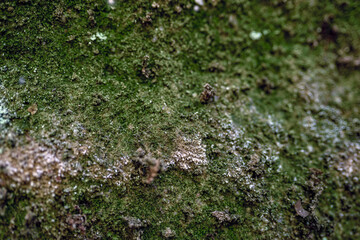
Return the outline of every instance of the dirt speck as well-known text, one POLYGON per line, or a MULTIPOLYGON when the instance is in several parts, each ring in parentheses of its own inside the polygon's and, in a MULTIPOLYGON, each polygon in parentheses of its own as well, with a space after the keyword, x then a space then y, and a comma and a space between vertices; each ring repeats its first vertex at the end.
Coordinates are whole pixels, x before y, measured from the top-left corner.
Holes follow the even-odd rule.
POLYGON ((211 85, 207 83, 207 84, 204 85, 204 89, 200 96, 200 102, 204 104, 205 104, 209 103, 213 101, 216 94, 215 91, 211 85))
POLYGON ((27 110, 31 115, 37 114, 36 113, 38 110, 37 104, 36 103, 32 104, 27 110))

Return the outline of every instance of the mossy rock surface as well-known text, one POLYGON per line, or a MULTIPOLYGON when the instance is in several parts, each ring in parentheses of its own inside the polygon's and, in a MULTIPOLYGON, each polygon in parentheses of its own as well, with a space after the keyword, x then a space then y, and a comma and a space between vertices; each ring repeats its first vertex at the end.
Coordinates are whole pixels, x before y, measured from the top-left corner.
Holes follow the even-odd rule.
POLYGON ((165 0, 153 1, 74 1, 4 0, 0 5, 0 239, 293 239, 360 239, 360 137, 360 71, 360 2, 348 0, 324 1, 277 1, 210 0, 206 1, 165 0))

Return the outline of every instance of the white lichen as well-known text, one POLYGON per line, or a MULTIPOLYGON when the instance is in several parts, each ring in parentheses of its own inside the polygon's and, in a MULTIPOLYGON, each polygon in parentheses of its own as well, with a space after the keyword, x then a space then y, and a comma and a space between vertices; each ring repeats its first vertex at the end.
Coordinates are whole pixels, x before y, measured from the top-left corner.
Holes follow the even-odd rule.
POLYGON ((200 6, 203 6, 204 4, 204 0, 195 0, 195 3, 200 6))
POLYGON ((166 168, 171 165, 175 165, 181 169, 185 170, 189 170, 198 169, 204 166, 208 165, 208 160, 206 156, 206 148, 199 137, 192 137, 192 138, 184 136, 179 136, 177 140, 177 147, 170 158, 163 163, 163 166, 166 168))
POLYGON ((341 157, 340 157, 338 162, 335 165, 336 171, 337 169, 340 173, 342 175, 349 178, 350 177, 358 177, 360 173, 360 144, 356 143, 348 143, 348 148, 346 152, 340 153, 341 157))
POLYGON ((104 41, 108 38, 107 37, 105 34, 98 32, 97 33, 91 36, 90 39, 92 41, 98 40, 103 41, 104 41))
POLYGON ((8 110, 5 106, 4 102, 1 98, 0 101, 0 129, 3 129, 5 126, 9 121, 8 114, 9 114, 8 110))
MULTIPOLYGON (((4 98, 0 98, 0 131, 5 128, 5 127, 10 121, 10 115, 9 111, 6 107, 6 102, 4 98)), ((3 87, 0 82, 0 94, 4 96, 5 95, 5 91, 4 87, 3 87)))
POLYGON ((251 31, 249 35, 252 40, 257 40, 261 38, 262 37, 262 33, 260 32, 255 31, 251 31))

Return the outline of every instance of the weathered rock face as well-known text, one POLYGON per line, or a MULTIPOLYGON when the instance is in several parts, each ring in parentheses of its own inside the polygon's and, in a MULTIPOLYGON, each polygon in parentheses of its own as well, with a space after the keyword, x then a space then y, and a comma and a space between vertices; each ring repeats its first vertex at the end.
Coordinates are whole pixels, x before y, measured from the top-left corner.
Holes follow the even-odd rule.
POLYGON ((219 1, 86 1, 1 1, 0 9, 0 239, 230 239, 258 238, 263 239, 359 239, 360 202, 359 173, 360 138, 359 81, 360 28, 358 21, 360 7, 357 1, 219 1))
POLYGON ((1 160, 0 167, 2 170, 2 178, 6 185, 13 185, 17 187, 28 186, 31 191, 35 191, 33 188, 43 191, 47 194, 56 190, 57 186, 55 186, 56 182, 61 180, 66 169, 66 167, 64 163, 60 161, 58 153, 54 149, 50 149, 44 146, 41 146, 32 142, 29 142, 24 145, 5 150, 0 156, 1 160))

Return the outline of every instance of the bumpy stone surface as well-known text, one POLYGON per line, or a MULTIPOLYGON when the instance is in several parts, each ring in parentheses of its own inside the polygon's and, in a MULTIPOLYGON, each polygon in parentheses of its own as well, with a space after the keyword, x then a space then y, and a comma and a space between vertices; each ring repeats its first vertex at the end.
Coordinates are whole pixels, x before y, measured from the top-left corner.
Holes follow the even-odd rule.
POLYGON ((360 142, 359 80, 360 27, 358 23, 360 8, 358 1, 278 1, 244 1, 240 0, 212 1, 171 0, 147 1, 79 1, 6 1, 0 3, 0 239, 319 239, 358 239, 360 211, 359 166, 360 142))

